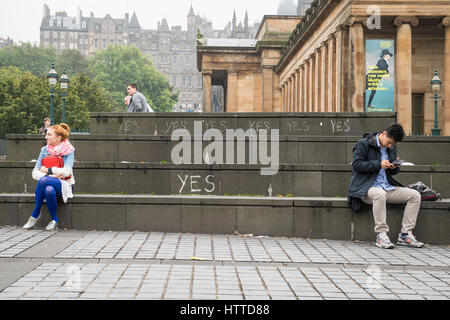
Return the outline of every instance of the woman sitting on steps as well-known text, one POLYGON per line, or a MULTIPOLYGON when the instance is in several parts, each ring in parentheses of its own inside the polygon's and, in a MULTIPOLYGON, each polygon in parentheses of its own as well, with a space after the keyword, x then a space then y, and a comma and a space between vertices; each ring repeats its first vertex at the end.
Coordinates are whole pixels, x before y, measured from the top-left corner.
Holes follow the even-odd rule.
POLYGON ((56 125, 49 127, 46 134, 47 146, 42 147, 38 160, 32 173, 33 179, 38 181, 35 193, 36 204, 33 212, 27 223, 22 228, 29 230, 35 226, 40 217, 40 211, 45 198, 52 219, 45 229, 49 231, 58 229, 57 204, 57 197, 62 198, 65 204, 68 198, 73 198, 72 187, 75 183, 73 175, 74 153, 75 149, 68 140, 70 128, 67 124, 61 123, 60 125, 56 125), (60 157, 64 160, 63 167, 46 167, 42 164, 47 162, 48 156, 55 156, 60 157))

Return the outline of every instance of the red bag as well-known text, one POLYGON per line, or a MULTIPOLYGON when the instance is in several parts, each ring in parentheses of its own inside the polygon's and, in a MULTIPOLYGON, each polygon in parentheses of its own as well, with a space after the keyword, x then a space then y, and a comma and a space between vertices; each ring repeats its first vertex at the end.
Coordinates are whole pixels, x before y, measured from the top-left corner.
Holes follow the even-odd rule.
MULTIPOLYGON (((53 167, 59 168, 63 168, 64 166, 64 159, 61 157, 53 155, 49 155, 44 158, 43 158, 41 162, 42 166, 46 167, 47 168, 55 168, 53 167)), ((67 180, 71 179, 72 176, 68 176, 70 177, 63 178, 63 180, 67 180)))

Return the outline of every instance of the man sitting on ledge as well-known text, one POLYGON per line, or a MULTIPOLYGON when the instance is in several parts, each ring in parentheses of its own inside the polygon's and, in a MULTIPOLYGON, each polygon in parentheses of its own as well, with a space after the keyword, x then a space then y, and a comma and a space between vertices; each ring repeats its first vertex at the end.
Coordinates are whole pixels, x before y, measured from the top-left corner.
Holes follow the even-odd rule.
POLYGON ((397 153, 396 144, 403 140, 404 134, 403 128, 399 123, 394 123, 380 133, 366 134, 355 146, 353 150, 352 175, 350 182, 348 193, 349 198, 363 201, 369 204, 373 204, 373 211, 375 226, 374 230, 377 234, 376 241, 376 245, 381 248, 391 249, 394 247, 387 235, 389 228, 386 222, 386 203, 406 203, 402 224, 402 228, 398 238, 397 244, 409 246, 418 248, 423 247, 423 243, 416 240, 412 232, 415 227, 418 214, 421 202, 421 196, 418 191, 404 187, 391 177, 400 171, 399 166, 391 163, 397 159, 397 153))

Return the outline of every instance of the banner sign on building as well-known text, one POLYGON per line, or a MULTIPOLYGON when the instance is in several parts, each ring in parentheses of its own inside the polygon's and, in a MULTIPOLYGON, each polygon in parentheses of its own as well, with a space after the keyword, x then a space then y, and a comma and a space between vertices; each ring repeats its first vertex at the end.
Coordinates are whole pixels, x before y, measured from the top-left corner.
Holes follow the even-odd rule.
POLYGON ((366 80, 365 103, 365 108, 366 112, 394 112, 394 92, 395 88, 394 83, 394 72, 395 68, 394 49, 394 40, 386 39, 379 39, 373 40, 366 40, 366 80))

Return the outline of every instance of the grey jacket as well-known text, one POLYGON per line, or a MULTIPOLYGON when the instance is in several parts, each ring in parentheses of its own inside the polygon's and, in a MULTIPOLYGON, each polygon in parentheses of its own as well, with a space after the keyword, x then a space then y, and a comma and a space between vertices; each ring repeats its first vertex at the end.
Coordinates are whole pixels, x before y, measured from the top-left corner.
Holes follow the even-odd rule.
POLYGON ((153 112, 153 111, 148 104, 146 99, 144 95, 138 91, 132 96, 132 98, 129 104, 127 112, 153 112))

